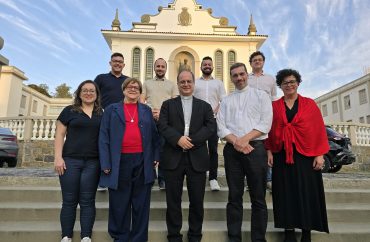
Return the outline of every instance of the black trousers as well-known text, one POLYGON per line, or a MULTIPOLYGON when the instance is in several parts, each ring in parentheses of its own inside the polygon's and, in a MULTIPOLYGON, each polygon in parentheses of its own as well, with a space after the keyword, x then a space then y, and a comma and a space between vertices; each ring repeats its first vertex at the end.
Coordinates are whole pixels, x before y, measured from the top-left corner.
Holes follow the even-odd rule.
POLYGON ((241 231, 243 216, 243 204, 244 180, 246 175, 249 189, 250 199, 252 204, 251 225, 251 242, 266 242, 265 236, 266 232, 268 213, 265 199, 266 189, 267 158, 267 154, 262 141, 251 141, 250 143, 255 149, 249 154, 244 154, 234 149, 233 145, 227 143, 224 148, 224 153, 226 177, 229 189, 227 209, 227 223, 229 242, 242 242, 241 231))
POLYGON ((109 209, 108 232, 114 240, 114 242, 144 242, 148 241, 148 230, 150 206, 150 200, 152 184, 144 184, 143 156, 142 153, 129 153, 127 154, 121 154, 121 161, 119 175, 119 182, 117 190, 109 189, 109 209))
POLYGON ((209 176, 209 180, 213 180, 213 179, 217 180, 218 159, 218 142, 219 138, 217 134, 217 124, 215 121, 215 130, 211 137, 208 140, 208 148, 210 159, 210 165, 209 176))
POLYGON ((186 174, 186 180, 189 199, 189 215, 188 220, 189 228, 187 236, 189 242, 200 242, 202 237, 202 229, 204 210, 203 205, 205 190, 206 176, 206 172, 198 172, 194 170, 189 159, 188 153, 184 152, 179 166, 173 170, 164 170, 166 186, 166 200, 167 204, 166 219, 168 234, 167 238, 169 242, 182 242, 182 234, 180 233, 182 226, 182 209, 181 204, 184 178, 186 174))

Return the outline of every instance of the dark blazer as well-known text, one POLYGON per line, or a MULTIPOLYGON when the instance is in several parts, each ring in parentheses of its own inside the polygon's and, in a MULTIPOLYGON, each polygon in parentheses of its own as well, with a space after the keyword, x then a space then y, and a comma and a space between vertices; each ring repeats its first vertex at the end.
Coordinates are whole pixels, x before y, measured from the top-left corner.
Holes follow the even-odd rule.
MULTIPOLYGON (((175 169, 179 164, 184 150, 177 144, 178 141, 184 133, 185 125, 181 98, 179 95, 178 97, 167 100, 162 104, 158 125, 160 134, 164 137, 165 143, 161 154, 160 167, 169 170, 175 169)), ((194 169, 199 172, 204 172, 209 170, 209 157, 206 142, 215 130, 215 120, 211 106, 205 101, 193 97, 192 113, 190 122, 189 135, 194 145, 192 149, 188 150, 191 164, 194 169)))
MULTIPOLYGON (((100 186, 107 187, 113 189, 117 189, 118 185, 118 179, 120 163, 122 142, 126 126, 123 108, 123 103, 119 102, 108 106, 105 110, 102 118, 99 136, 99 156, 101 167, 100 186), (111 173, 107 175, 102 171, 106 169, 111 169, 111 173)), ((160 145, 159 140, 159 136, 152 114, 151 109, 145 104, 138 103, 139 128, 141 133, 143 149, 144 169, 145 184, 154 182, 155 176, 153 165, 153 161, 159 161, 159 151, 160 145)), ((127 180, 131 179, 131 174, 127 174, 127 180)))

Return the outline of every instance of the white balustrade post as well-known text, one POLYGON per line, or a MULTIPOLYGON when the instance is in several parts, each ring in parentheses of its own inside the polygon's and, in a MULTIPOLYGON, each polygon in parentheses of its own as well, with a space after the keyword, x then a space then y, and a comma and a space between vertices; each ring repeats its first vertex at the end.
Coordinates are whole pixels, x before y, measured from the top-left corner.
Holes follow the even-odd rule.
POLYGON ((56 119, 54 119, 53 121, 52 119, 51 134, 50 139, 53 140, 55 139, 56 123, 56 119))
POLYGON ((50 121, 52 120, 48 119, 47 119, 45 120, 46 124, 44 134, 43 140, 49 140, 50 125, 50 121))
MULTIPOLYGON (((352 145, 359 145, 357 138, 356 129, 356 125, 350 125, 349 128, 349 132, 348 133, 348 128, 347 129, 348 134, 347 137, 349 137, 351 140, 352 145)), ((347 125, 346 124, 346 127, 349 127, 347 125)))
POLYGON ((40 122, 40 126, 39 127, 37 140, 41 140, 43 139, 44 127, 44 120, 42 119, 40 120, 39 118, 40 122))

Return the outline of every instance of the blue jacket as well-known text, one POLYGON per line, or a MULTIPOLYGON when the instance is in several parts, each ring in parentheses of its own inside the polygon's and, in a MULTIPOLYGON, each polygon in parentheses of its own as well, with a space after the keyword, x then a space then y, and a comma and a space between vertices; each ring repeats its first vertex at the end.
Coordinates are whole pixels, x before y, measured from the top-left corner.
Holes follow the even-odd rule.
MULTIPOLYGON (((125 128, 125 120, 123 108, 123 103, 119 102, 110 105, 105 109, 100 126, 99 141, 99 156, 101 167, 100 186, 107 187, 113 189, 117 189, 118 185, 119 169, 120 165, 122 141, 124 136, 125 128), (102 171, 108 169, 112 170, 108 176, 102 171)), ((154 161, 159 161, 159 156, 160 140, 152 114, 151 109, 145 104, 138 103, 139 128, 141 133, 143 149, 144 169, 145 184, 154 182, 155 174, 153 164, 154 161)), ((128 180, 131 177, 127 177, 128 180)))

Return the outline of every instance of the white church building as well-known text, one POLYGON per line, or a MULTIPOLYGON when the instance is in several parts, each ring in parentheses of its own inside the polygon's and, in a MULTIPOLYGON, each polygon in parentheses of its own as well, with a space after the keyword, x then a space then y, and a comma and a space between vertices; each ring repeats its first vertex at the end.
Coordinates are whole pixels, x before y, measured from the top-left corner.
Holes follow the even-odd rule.
MULTIPOLYGON (((157 15, 142 14, 140 22, 133 22, 131 30, 121 30, 118 10, 117 10, 110 29, 101 31, 112 52, 120 52, 124 54, 126 66, 123 71, 125 75, 138 78, 142 82, 153 77, 153 65, 156 58, 164 58, 168 64, 167 78, 175 82, 179 68, 183 65, 187 65, 194 73, 196 77, 200 76, 200 64, 203 57, 210 56, 214 59, 214 76, 218 79, 223 80, 227 92, 233 91, 233 86, 230 81, 229 74, 229 67, 236 62, 248 63, 250 54, 259 49, 267 38, 267 35, 258 35, 251 15, 247 34, 238 34, 236 26, 230 26, 227 17, 213 17, 211 8, 204 8, 194 0, 175 0, 166 7, 159 6, 157 15)), ((71 103, 71 99, 62 99, 50 98, 22 84, 27 78, 23 72, 14 66, 2 66, 0 78, 0 117, 33 116, 57 116, 63 108, 71 103)))

